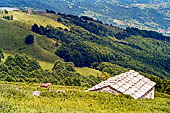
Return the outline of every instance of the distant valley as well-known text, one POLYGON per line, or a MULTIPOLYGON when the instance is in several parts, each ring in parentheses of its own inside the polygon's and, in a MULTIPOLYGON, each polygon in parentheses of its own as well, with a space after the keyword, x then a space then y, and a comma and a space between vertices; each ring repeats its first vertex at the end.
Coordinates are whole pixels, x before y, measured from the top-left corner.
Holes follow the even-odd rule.
POLYGON ((51 9, 56 11, 57 12, 77 15, 81 16, 85 15, 99 20, 104 22, 108 24, 111 24, 124 28, 128 26, 132 27, 136 27, 140 29, 151 30, 159 32, 168 35, 170 35, 170 1, 168 0, 44 0, 46 1, 38 0, 12 0, 14 1, 8 0, 1 0, 0 2, 0 6, 4 6, 19 7, 21 8, 26 7, 30 7, 38 10, 42 10, 51 9))

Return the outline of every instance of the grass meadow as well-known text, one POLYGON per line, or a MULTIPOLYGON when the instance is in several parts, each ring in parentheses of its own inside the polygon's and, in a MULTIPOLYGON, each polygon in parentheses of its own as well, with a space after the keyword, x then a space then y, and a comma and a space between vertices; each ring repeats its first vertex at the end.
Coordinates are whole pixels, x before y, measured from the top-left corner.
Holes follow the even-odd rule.
POLYGON ((55 41, 44 36, 39 35, 35 33, 31 32, 31 27, 34 23, 45 26, 50 25, 54 27, 60 27, 64 29, 67 28, 68 30, 70 29, 61 23, 57 22, 57 20, 38 14, 27 15, 27 13, 26 12, 18 11, 11 11, 10 10, 9 15, 13 15, 14 19, 15 20, 8 20, 0 19, 0 48, 1 48, 9 53, 25 53, 35 58, 40 61, 54 63, 55 61, 55 60, 59 59, 54 53, 56 50, 56 41, 55 41), (24 42, 26 36, 28 36, 29 35, 34 35, 35 39, 35 40, 33 45, 26 45, 24 42))
POLYGON ((53 85, 50 89, 38 88, 39 84, 22 83, 18 83, 0 82, 0 112, 3 113, 169 113, 170 109, 170 96, 165 94, 156 93, 156 96, 154 100, 148 99, 139 99, 135 100, 128 96, 124 96, 124 95, 117 96, 113 94, 105 93, 88 92, 84 92, 84 91, 89 88, 84 87, 62 86, 53 85), (39 91, 41 92, 40 96, 32 96, 32 91, 39 91), (65 93, 57 93, 58 89, 59 90, 65 91, 65 93))
POLYGON ((45 26, 50 25, 56 28, 59 27, 63 28, 63 29, 67 28, 69 31, 69 28, 65 26, 61 23, 57 22, 57 20, 52 19, 45 16, 42 16, 37 14, 33 14, 29 15, 25 12, 19 11, 13 11, 9 12, 9 14, 14 16, 14 20, 21 22, 26 25, 31 26, 35 23, 38 25, 40 25, 45 26))

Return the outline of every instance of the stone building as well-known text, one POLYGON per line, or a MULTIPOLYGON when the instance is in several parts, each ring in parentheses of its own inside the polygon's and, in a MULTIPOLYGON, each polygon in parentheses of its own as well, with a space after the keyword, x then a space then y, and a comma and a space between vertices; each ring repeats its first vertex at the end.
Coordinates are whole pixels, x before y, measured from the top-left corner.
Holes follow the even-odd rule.
POLYGON ((156 83, 146 78, 137 72, 133 71, 135 70, 131 70, 129 71, 121 74, 110 78, 98 84, 87 90, 86 89, 87 93, 89 91, 104 92, 113 93, 117 95, 124 94, 129 95, 135 99, 144 99, 142 98, 154 99, 154 92, 156 83))

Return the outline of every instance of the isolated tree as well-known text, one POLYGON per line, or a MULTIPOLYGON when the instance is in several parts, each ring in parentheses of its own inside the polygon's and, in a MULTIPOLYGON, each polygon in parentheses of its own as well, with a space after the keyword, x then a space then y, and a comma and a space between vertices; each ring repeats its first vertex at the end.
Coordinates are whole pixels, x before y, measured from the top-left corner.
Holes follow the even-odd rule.
POLYGON ((4 58, 4 55, 2 50, 0 48, 0 61, 1 63, 1 59, 4 58))
POLYGON ((40 32, 40 30, 37 24, 34 24, 32 27, 32 31, 39 34, 40 32))
POLYGON ((33 44, 34 42, 34 36, 32 35, 28 35, 25 39, 25 44, 33 44))
POLYGON ((58 18, 57 20, 58 22, 62 22, 61 18, 58 18))
POLYGON ((11 15, 11 20, 13 20, 13 15, 11 15))
POLYGON ((4 10, 5 14, 8 14, 8 11, 6 9, 4 10))

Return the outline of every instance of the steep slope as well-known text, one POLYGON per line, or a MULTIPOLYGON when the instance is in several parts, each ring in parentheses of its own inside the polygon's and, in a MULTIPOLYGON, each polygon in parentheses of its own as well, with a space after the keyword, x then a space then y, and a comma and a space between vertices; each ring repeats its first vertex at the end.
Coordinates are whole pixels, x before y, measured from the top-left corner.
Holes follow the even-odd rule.
POLYGON ((40 25, 48 25, 41 21, 42 19, 46 20, 49 25, 51 24, 55 27, 61 27, 65 28, 65 26, 63 24, 59 23, 56 21, 51 19, 44 16, 34 15, 29 16, 22 12, 9 12, 9 13, 14 15, 14 20, 10 21, 0 19, 0 34, 1 32, 0 41, 0 48, 4 49, 5 51, 12 52, 23 52, 28 54, 34 57, 39 60, 51 62, 55 62, 54 61, 59 58, 54 54, 56 45, 55 46, 56 42, 54 40, 46 38, 47 37, 41 36, 30 31, 31 27, 34 23, 38 23, 40 25), (31 34, 34 35, 35 39, 35 41, 33 45, 28 45, 24 43, 26 35, 27 36, 31 34))
MULTIPOLYGON (((61 23, 57 25, 69 26, 70 31, 52 26, 43 26, 36 28, 39 32, 33 33, 27 25, 22 24, 27 21, 21 20, 15 20, 15 16, 17 17, 18 14, 14 16, 14 20, 10 21, 0 19, 1 23, 0 24, 1 28, 0 30, 2 35, 0 37, 1 43, 0 47, 4 50, 8 52, 13 52, 26 53, 41 61, 42 65, 47 64, 44 62, 48 62, 50 68, 56 59, 62 58, 68 62, 72 62, 78 67, 91 67, 95 63, 106 62, 110 62, 122 66, 122 67, 134 69, 140 71, 158 76, 164 78, 170 78, 170 52, 170 46, 169 37, 166 37, 161 34, 154 32, 135 29, 136 28, 121 29, 117 27, 106 25, 99 21, 94 20, 88 17, 78 17, 78 16, 62 14, 56 15, 44 13, 45 14, 38 13, 30 16, 28 18, 32 17, 36 18, 40 16, 47 19, 56 20, 60 18, 61 23), (35 37, 35 41, 33 45, 26 45, 24 42, 25 37, 30 34, 33 34, 35 37), (44 16, 44 14, 48 15, 49 16, 44 16)), ((23 15, 23 12, 17 11, 21 15, 23 15)), ((26 23, 30 26, 32 25, 31 21, 30 24, 26 23)), ((43 66, 48 69, 48 66, 43 66)), ((37 19, 37 23, 39 22, 37 19)))

